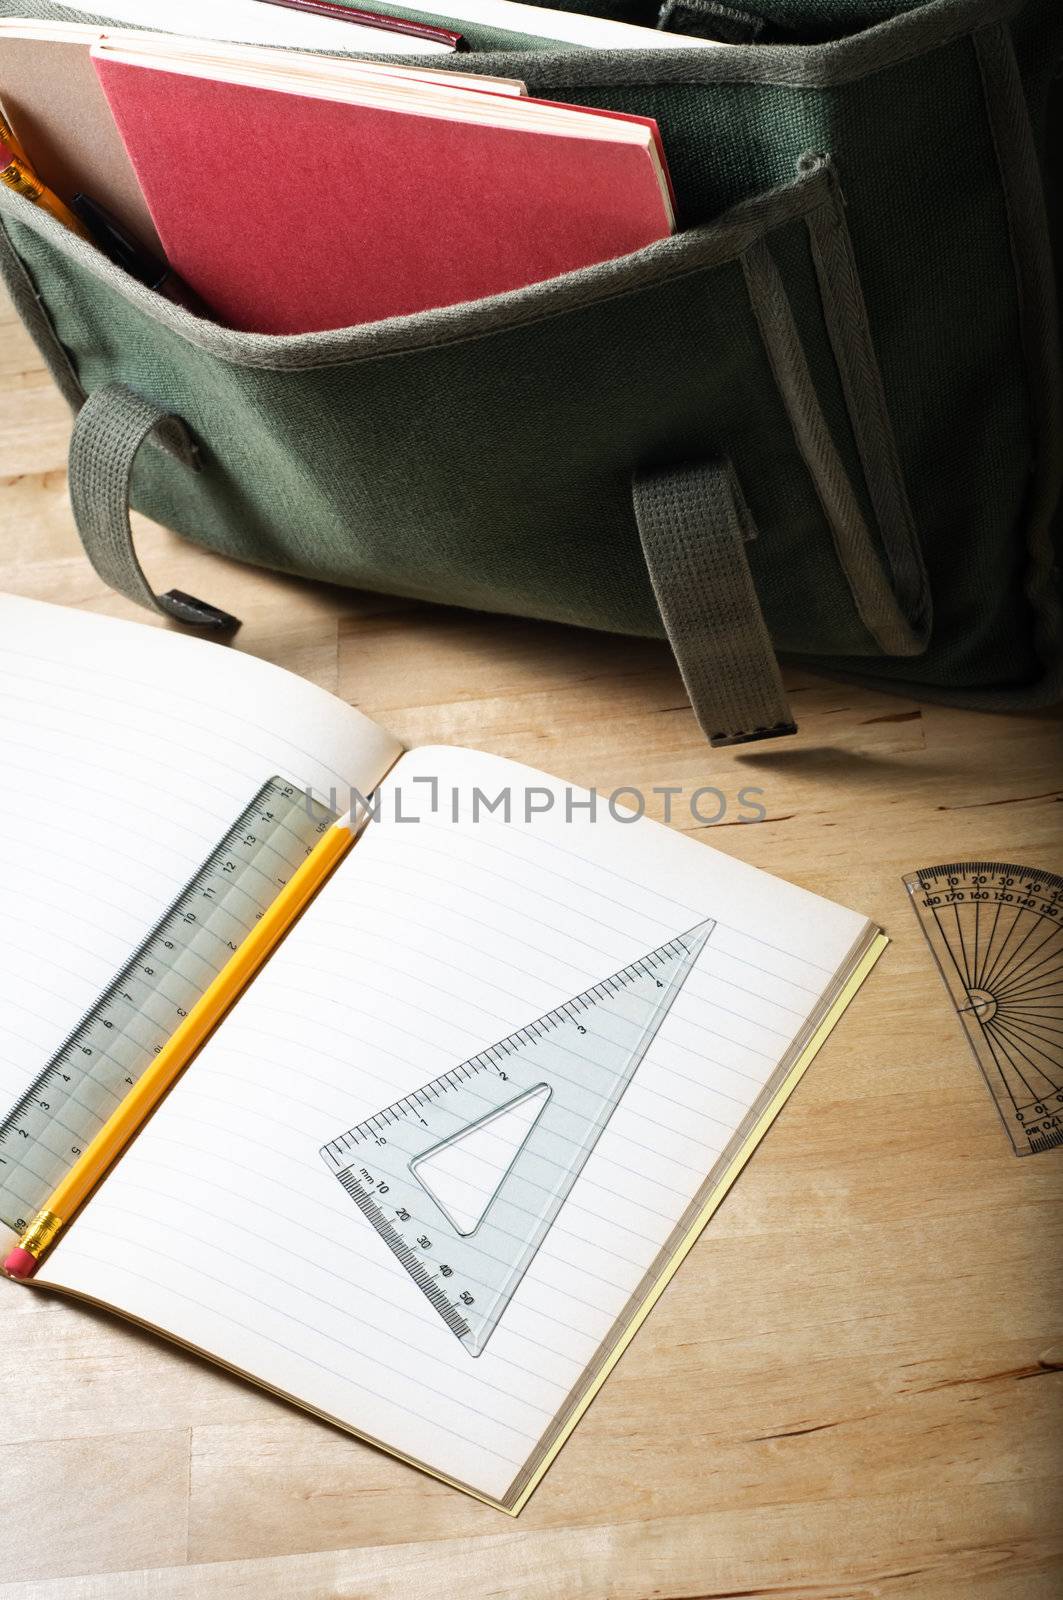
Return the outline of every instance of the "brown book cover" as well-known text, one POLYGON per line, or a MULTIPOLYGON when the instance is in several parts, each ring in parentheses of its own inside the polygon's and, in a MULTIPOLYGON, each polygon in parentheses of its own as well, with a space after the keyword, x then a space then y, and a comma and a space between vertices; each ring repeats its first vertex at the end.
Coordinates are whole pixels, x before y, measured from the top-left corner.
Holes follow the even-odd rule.
POLYGON ((108 208, 143 244, 160 252, 162 248, 151 216, 94 69, 86 42, 65 42, 54 37, 36 38, 19 36, 0 30, 0 102, 5 116, 38 176, 67 203, 80 190, 108 208))

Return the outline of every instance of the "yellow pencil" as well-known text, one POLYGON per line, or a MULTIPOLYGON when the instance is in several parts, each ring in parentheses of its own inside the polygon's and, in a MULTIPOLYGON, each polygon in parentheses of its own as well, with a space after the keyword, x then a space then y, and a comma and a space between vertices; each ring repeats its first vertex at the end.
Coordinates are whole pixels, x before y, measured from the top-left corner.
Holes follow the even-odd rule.
POLYGON ((32 1276, 45 1252, 128 1144, 355 841, 358 828, 349 815, 332 824, 126 1096, 90 1142, 4 1260, 4 1269, 15 1278, 32 1276))
POLYGON ((0 142, 8 147, 13 154, 26 164, 30 165, 26 152, 10 124, 4 117, 2 107, 0 107, 0 142))
POLYGON ((90 237, 87 231, 76 216, 55 193, 44 184, 21 153, 17 143, 11 143, 11 132, 6 123, 0 122, 0 183, 20 194, 53 216, 73 232, 86 239, 90 237))

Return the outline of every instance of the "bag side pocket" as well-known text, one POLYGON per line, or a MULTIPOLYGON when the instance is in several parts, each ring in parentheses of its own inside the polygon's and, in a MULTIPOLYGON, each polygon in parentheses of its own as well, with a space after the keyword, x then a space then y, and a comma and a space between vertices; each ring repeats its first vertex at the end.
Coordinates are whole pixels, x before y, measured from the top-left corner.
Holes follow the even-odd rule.
MULTIPOLYGON (((1034 464, 1026 510, 1026 540, 1030 560, 1026 591, 1034 612, 1034 643, 1046 676, 1041 684, 1025 703, 1052 703, 1063 689, 1063 624, 1053 532, 1063 498, 1063 385, 1059 312, 1043 179, 1031 127, 1030 114, 1010 32, 998 23, 974 33, 973 40, 1006 213, 1028 395, 1034 464)), ((1015 694, 1004 694, 1001 704, 1014 704, 1015 694)))
POLYGON ((741 259, 748 292, 774 378, 800 451, 816 491, 860 619, 885 655, 914 656, 925 651, 931 632, 930 592, 871 335, 840 189, 829 162, 824 157, 802 157, 802 170, 820 167, 830 175, 826 199, 806 215, 805 224, 821 297, 823 318, 835 361, 881 544, 876 544, 826 419, 781 274, 766 240, 758 240, 741 259))

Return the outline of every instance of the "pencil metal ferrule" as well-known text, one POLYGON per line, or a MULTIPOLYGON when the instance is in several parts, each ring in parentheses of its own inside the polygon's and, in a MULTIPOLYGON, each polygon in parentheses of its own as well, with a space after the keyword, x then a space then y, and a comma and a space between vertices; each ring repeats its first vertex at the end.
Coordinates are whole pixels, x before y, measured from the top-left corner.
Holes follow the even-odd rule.
POLYGON ((63 1219, 53 1211, 43 1209, 37 1213, 30 1225, 21 1236, 20 1247, 35 1257, 39 1259, 52 1243, 63 1225, 63 1219))

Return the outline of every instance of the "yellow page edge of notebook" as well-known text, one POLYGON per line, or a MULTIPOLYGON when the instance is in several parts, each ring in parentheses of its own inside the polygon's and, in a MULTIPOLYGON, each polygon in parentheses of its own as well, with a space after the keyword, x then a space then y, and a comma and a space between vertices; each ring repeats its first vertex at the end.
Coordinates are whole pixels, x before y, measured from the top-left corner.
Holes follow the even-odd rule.
POLYGON ((26 1280, 27 1286, 59 1294, 114 1314, 238 1377, 433 1478, 509 1516, 518 1517, 701 1234, 806 1071, 871 972, 891 940, 880 930, 760 1115, 621 1334, 512 1504, 487 1494, 450 1475, 305 1402, 243 1369, 143 1318, 137 1317, 93 1296, 34 1278, 26 1280))
POLYGON ((536 1468, 512 1507, 499 1507, 517 1517, 573 1431, 729 1191, 794 1089, 869 975, 891 940, 881 928, 774 1094, 747 1135, 627 1325, 536 1468))

